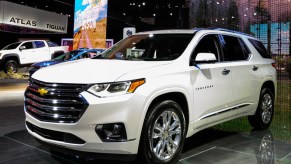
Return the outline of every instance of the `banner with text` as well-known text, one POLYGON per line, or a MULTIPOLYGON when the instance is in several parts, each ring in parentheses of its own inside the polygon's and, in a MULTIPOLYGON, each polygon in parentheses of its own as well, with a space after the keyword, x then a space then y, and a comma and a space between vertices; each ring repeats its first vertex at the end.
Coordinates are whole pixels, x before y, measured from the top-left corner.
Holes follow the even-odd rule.
POLYGON ((75 3, 74 26, 74 44, 73 49, 84 48, 101 48, 105 49, 106 47, 106 40, 107 18, 107 14, 108 0, 76 0, 75 3))

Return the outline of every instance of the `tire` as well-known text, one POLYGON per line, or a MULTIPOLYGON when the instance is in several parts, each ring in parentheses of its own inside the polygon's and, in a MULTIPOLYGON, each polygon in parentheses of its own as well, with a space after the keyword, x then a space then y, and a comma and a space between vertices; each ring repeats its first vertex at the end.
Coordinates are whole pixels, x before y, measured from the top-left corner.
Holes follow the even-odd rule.
POLYGON ((261 91, 259 102, 255 115, 251 116, 248 117, 249 122, 254 128, 259 130, 266 129, 269 127, 272 121, 274 113, 274 95, 270 89, 268 88, 263 88, 261 91))
POLYGON ((139 149, 139 159, 141 163, 161 164, 176 163, 178 160, 182 150, 185 141, 186 133, 186 122, 185 117, 180 106, 175 102, 171 100, 167 100, 159 103, 151 108, 146 116, 142 132, 139 149), (170 121, 168 120, 170 117, 170 121))
POLYGON ((14 60, 7 60, 4 65, 4 72, 7 73, 10 71, 13 73, 17 73, 18 69, 18 63, 14 60))

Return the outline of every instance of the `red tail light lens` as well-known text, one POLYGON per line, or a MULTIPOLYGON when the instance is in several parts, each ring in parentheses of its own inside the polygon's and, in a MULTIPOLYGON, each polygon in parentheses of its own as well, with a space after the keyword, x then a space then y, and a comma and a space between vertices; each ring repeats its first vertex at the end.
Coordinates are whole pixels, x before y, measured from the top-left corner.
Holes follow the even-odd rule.
POLYGON ((277 68, 277 64, 275 63, 270 64, 276 69, 277 68))

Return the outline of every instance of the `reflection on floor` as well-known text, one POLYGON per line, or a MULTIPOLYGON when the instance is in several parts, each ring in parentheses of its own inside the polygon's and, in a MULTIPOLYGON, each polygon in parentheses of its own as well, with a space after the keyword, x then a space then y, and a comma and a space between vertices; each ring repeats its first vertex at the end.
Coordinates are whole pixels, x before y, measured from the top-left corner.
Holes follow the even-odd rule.
MULTIPOLYGON (((276 164, 274 163, 286 164, 291 163, 291 141, 290 134, 285 136, 285 131, 281 129, 272 127, 268 130, 262 131, 252 131, 245 118, 243 119, 234 121, 219 125, 215 127, 204 130, 187 139, 179 163, 182 164, 196 163, 201 164, 246 164, 276 164)), ((122 164, 128 163, 132 164, 138 162, 128 162, 104 160, 99 160, 92 157, 88 158, 77 156, 72 156, 66 152, 59 152, 53 151, 37 142, 32 136, 28 134, 24 127, 24 114, 19 105, 18 107, 0 108, 0 115, 6 117, 1 117, 0 122, 4 123, 0 125, 0 163, 19 163, 23 164, 30 163, 39 163, 43 164, 66 163, 115 163, 122 164)))

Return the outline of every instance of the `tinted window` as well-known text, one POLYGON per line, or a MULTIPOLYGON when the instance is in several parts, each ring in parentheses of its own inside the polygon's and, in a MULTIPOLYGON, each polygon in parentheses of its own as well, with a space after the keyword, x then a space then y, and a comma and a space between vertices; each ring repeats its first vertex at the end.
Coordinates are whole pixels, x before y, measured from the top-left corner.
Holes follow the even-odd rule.
POLYGON ((166 60, 173 60, 179 57, 184 51, 193 37, 194 34, 144 34, 142 35, 134 35, 127 38, 116 44, 109 49, 103 53, 103 58, 115 59, 134 60, 147 60, 151 61, 166 60))
POLYGON ((217 39, 217 35, 208 35, 204 37, 199 41, 199 42, 196 47, 192 56, 191 55, 191 60, 194 61, 198 53, 213 53, 216 57, 218 61, 220 59, 219 54, 219 47, 217 39))
POLYGON ((55 47, 59 45, 55 43, 50 41, 47 41, 48 46, 51 47, 55 47))
POLYGON ((35 41, 34 43, 36 48, 40 48, 45 47, 45 43, 42 41, 35 41))
POLYGON ((25 46, 25 49, 30 49, 34 48, 32 42, 28 42, 24 43, 20 46, 25 46))
POLYGON ((223 48, 224 56, 224 61, 232 61, 245 60, 249 57, 246 55, 245 56, 245 52, 241 45, 239 38, 231 36, 222 35, 223 39, 221 39, 223 48))
POLYGON ((3 48, 3 50, 7 50, 16 49, 19 45, 20 44, 22 43, 20 42, 16 43, 14 43, 6 46, 6 47, 3 48))
POLYGON ((259 40, 250 39, 249 40, 251 43, 263 58, 271 58, 270 52, 269 54, 265 47, 262 43, 263 42, 257 41, 259 40))

